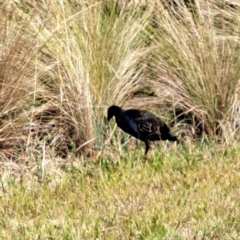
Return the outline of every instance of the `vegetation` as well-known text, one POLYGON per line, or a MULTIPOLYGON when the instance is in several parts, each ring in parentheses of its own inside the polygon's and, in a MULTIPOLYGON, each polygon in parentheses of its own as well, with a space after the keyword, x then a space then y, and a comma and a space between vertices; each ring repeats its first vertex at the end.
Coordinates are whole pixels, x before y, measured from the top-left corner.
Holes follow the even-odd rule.
POLYGON ((148 1, 81 0, 27 1, 0 1, 1 20, 0 27, 0 143, 1 174, 0 209, 3 217, 0 223, 0 239, 95 239, 238 239, 240 234, 239 176, 239 127, 240 23, 240 2, 226 0, 162 1, 158 0, 148 1), (178 147, 168 143, 162 143, 146 163, 142 160, 143 152, 112 123, 107 127, 104 121, 107 108, 113 104, 150 110, 169 123, 183 141, 178 147))
POLYGON ((182 147, 165 151, 163 147, 146 162, 142 162, 142 152, 136 151, 122 152, 122 156, 116 156, 113 162, 103 157, 98 164, 87 163, 82 159, 76 159, 72 162, 63 163, 62 161, 48 162, 46 174, 42 180, 41 167, 36 169, 19 168, 11 163, 2 175, 2 183, 0 205, 0 211, 3 217, 0 223, 0 239, 7 239, 160 239, 239 239, 240 227, 240 209, 239 192, 240 186, 239 161, 240 147, 216 151, 215 147, 204 145, 191 149, 182 147), (37 175, 32 175, 33 170, 37 175))

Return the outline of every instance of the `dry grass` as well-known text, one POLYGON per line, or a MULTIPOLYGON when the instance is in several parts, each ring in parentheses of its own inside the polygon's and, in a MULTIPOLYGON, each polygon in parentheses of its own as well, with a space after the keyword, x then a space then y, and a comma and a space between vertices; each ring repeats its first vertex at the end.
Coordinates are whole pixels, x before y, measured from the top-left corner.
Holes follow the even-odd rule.
MULTIPOLYGON (((233 106, 238 103, 237 89, 239 88, 239 61, 238 54, 240 47, 239 34, 239 6, 236 5, 234 9, 229 7, 223 0, 221 5, 219 1, 196 1, 196 6, 190 9, 183 5, 174 11, 176 17, 173 17, 173 12, 159 4, 158 8, 161 14, 156 13, 154 17, 154 28, 151 29, 153 42, 150 66, 151 70, 149 80, 146 84, 154 89, 157 96, 156 101, 168 103, 166 104, 185 117, 181 117, 186 121, 188 116, 192 118, 190 120, 196 129, 206 133, 210 136, 220 135, 221 139, 229 142, 233 141, 236 134, 230 134, 236 131, 236 125, 233 124, 233 120, 238 114, 238 110, 233 112, 233 106)), ((195 135, 200 133, 193 132, 195 135)))
POLYGON ((103 120, 108 105, 115 104, 153 109, 166 120, 177 116, 174 121, 180 121, 179 127, 175 127, 180 134, 187 135, 192 132, 194 136, 204 133, 211 139, 216 137, 229 143, 237 139, 239 122, 238 99, 239 67, 239 5, 231 6, 224 0, 221 6, 218 1, 196 1, 192 9, 183 5, 166 5, 157 0, 148 4, 125 1, 118 3, 114 1, 59 1, 50 2, 24 2, 9 1, 1 5, 3 20, 1 26, 1 100, 2 104, 1 117, 1 145, 3 149, 2 157, 18 158, 20 153, 26 153, 34 159, 36 155, 41 155, 42 147, 45 143, 47 155, 56 154, 65 158, 69 153, 79 154, 83 152, 91 156, 103 148, 106 132, 105 124, 103 120))
MULTIPOLYGON (((84 2, 80 1, 71 2, 67 1, 56 1, 46 4, 42 2, 25 2, 20 4, 11 2, 3 8, 7 15, 11 12, 18 17, 17 26, 12 15, 6 18, 6 28, 11 28, 7 24, 14 22, 12 29, 22 26, 28 31, 18 33, 24 39, 31 34, 31 46, 34 51, 26 47, 22 48, 23 44, 18 41, 18 45, 12 47, 11 51, 18 52, 19 48, 24 52, 27 59, 26 67, 29 73, 26 78, 21 78, 19 83, 27 85, 24 94, 29 97, 22 113, 23 103, 17 102, 21 107, 13 105, 19 109, 18 122, 25 131, 17 130, 23 140, 21 144, 10 145, 10 147, 16 146, 28 151, 33 155, 38 154, 40 150, 36 150, 46 142, 48 150, 56 153, 61 156, 65 156, 70 152, 77 154, 84 151, 89 154, 93 153, 94 147, 102 148, 105 126, 103 120, 107 106, 113 103, 113 97, 116 104, 122 104, 128 100, 141 85, 145 65, 141 61, 146 51, 144 47, 144 39, 140 34, 146 26, 149 13, 142 12, 133 6, 129 9, 118 10, 116 3, 111 2, 101 3, 97 1, 84 2)), ((17 59, 11 58, 11 63, 5 71, 6 73, 3 77, 3 81, 8 81, 9 76, 13 80, 13 76, 9 74, 17 59), (8 79, 4 76, 8 74, 8 79)), ((25 60, 22 55, 16 54, 15 57, 20 61, 25 60)), ((16 135, 15 129, 8 131, 10 136, 16 135)), ((20 93, 15 93, 16 97, 21 97, 20 93)), ((3 48, 7 48, 7 44, 3 43, 3 48)), ((25 64, 20 71, 24 71, 25 64)), ((18 89, 17 85, 12 84, 18 89)), ((3 141, 8 140, 4 137, 3 141)))

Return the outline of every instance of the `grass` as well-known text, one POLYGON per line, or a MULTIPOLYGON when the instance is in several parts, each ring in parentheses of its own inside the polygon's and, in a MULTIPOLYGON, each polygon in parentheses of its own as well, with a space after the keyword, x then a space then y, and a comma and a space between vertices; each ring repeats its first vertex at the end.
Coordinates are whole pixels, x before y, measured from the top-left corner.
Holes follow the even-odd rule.
POLYGON ((233 3, 227 0, 195 0, 191 7, 185 5, 183 0, 167 5, 166 1, 137 1, 58 0, 54 1, 5 1, 0 4, 1 21, 0 30, 0 162, 1 169, 0 210, 2 217, 0 221, 0 239, 193 239, 240 239, 240 187, 239 162, 240 146, 238 142, 240 121, 239 106, 239 56, 240 52, 239 27, 240 6, 237 0, 233 3), (147 161, 143 161, 142 145, 135 149, 133 142, 111 123, 109 128, 105 127, 104 117, 107 109, 111 104, 151 110, 172 125, 172 129, 182 138, 179 147, 162 143, 147 161), (196 137, 200 137, 201 141, 195 143, 196 137))
POLYGON ((222 14, 222 18, 225 19, 226 10, 221 8, 215 0, 208 2, 200 1, 195 1, 200 5, 196 6, 194 15, 185 5, 179 10, 177 17, 173 19, 172 12, 167 9, 161 8, 161 14, 156 14, 154 23, 157 25, 151 31, 154 44, 152 46, 152 61, 149 61, 151 75, 148 84, 155 86, 155 90, 157 97, 160 102, 168 102, 168 106, 174 105, 173 108, 179 108, 183 111, 192 113, 196 117, 196 121, 195 125, 201 126, 202 130, 211 135, 220 134, 227 142, 229 138, 227 132, 234 132, 234 130, 229 128, 229 116, 236 99, 236 90, 239 84, 239 58, 235 55, 239 48, 239 41, 235 39, 235 35, 234 31, 238 28, 234 20, 236 16, 234 11, 231 11, 232 15, 232 22, 221 20, 216 17, 217 13, 222 14), (216 10, 215 14, 212 13, 216 10))
POLYGON ((87 162, 84 158, 70 162, 60 162, 53 167, 49 166, 43 180, 29 171, 18 169, 18 174, 2 169, 0 210, 3 217, 0 223, 0 238, 5 239, 238 239, 240 232, 240 193, 239 154, 240 150, 239 145, 228 150, 220 149, 207 145, 201 146, 197 144, 190 149, 183 146, 166 150, 162 146, 146 161, 142 161, 142 153, 138 151, 122 152, 121 157, 116 157, 115 161, 108 160, 105 155, 101 156, 97 164, 87 162))
POLYGON ((153 111, 168 122, 175 122, 175 130, 179 135, 197 137, 205 135, 211 139, 231 144, 239 138, 239 42, 239 4, 229 5, 227 0, 221 4, 216 0, 207 1, 196 0, 192 10, 181 1, 176 6, 164 4, 157 0, 148 4, 122 1, 107 0, 107 1, 58 0, 47 3, 39 1, 32 4, 26 1, 20 3, 6 1, 0 5, 0 9, 3 20, 0 26, 0 44, 1 50, 0 87, 0 146, 5 150, 0 153, 0 158, 7 160, 13 158, 18 159, 20 154, 34 156, 40 153, 43 146, 46 142, 46 155, 55 155, 65 157, 72 153, 78 155, 95 155, 96 151, 103 148, 107 136, 103 118, 106 114, 107 107, 113 104, 125 107, 142 108, 153 111))

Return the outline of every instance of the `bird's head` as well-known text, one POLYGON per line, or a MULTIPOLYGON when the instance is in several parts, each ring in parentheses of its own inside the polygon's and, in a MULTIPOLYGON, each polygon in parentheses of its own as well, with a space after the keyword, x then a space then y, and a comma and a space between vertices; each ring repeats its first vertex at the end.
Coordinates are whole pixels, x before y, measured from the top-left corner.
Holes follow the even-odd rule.
POLYGON ((122 110, 120 107, 113 105, 109 107, 108 110, 107 119, 108 121, 114 116, 118 115, 122 110))

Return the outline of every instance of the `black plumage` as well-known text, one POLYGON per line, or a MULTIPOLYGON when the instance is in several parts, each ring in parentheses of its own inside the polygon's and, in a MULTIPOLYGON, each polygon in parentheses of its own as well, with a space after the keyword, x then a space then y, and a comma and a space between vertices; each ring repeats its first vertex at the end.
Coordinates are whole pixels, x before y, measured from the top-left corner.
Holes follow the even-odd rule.
POLYGON ((120 107, 114 105, 108 108, 108 113, 107 117, 108 121, 114 116, 118 127, 119 127, 125 132, 144 142, 145 144, 145 156, 148 152, 150 147, 149 142, 152 141, 166 140, 179 142, 177 136, 173 133, 172 133, 170 129, 165 122, 164 122, 159 118, 152 113, 148 111, 144 110, 134 109, 125 110, 120 107))

